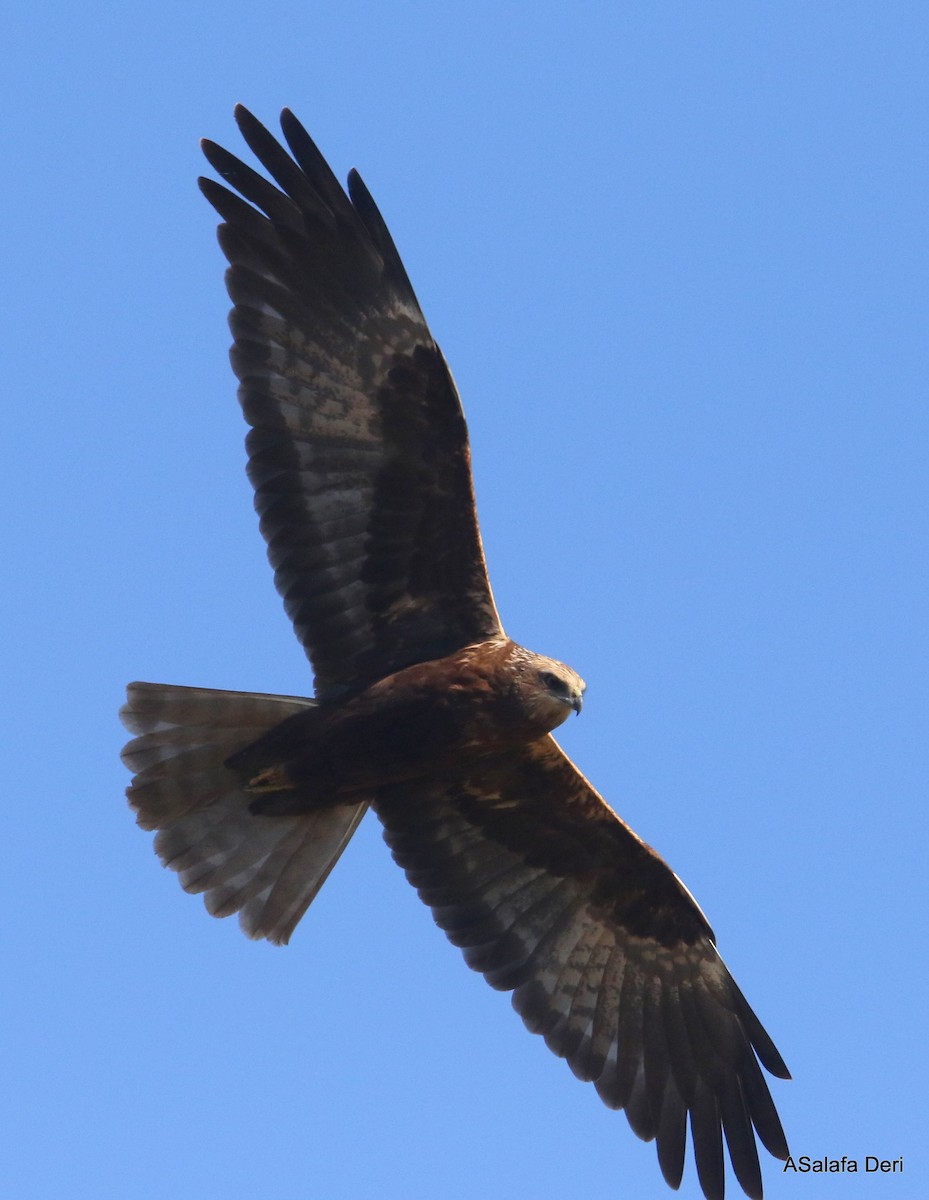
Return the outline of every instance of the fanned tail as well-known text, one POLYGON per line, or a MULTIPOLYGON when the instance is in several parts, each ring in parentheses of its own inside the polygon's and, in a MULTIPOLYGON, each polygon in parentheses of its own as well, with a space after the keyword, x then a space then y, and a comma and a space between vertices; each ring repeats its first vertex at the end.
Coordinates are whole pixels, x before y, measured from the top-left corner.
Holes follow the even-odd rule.
POLYGON ((250 937, 284 945, 327 877, 365 814, 367 801, 283 817, 256 816, 248 810, 253 797, 238 774, 224 765, 229 757, 290 716, 316 706, 312 700, 297 697, 194 688, 137 682, 129 685, 121 719, 134 738, 123 748, 122 761, 136 774, 126 794, 142 828, 157 831, 154 846, 163 863, 177 872, 182 887, 190 893, 203 892, 207 910, 219 918, 238 911, 241 928, 250 937))

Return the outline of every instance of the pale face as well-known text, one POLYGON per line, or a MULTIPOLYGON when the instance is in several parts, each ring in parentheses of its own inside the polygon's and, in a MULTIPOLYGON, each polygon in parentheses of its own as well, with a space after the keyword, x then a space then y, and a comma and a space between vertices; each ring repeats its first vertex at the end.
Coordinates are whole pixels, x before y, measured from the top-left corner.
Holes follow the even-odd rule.
POLYGON ((571 668, 556 660, 536 655, 531 664, 531 684, 528 697, 533 717, 545 723, 548 730, 553 729, 562 723, 571 712, 580 714, 586 685, 581 677, 571 668))

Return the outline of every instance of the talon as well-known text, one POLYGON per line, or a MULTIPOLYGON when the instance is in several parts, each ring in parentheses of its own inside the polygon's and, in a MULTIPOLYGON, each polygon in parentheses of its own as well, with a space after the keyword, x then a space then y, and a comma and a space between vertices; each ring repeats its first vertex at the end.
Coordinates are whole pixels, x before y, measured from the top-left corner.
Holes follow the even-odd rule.
POLYGON ((281 767, 271 767, 260 772, 249 780, 246 786, 248 791, 255 793, 271 793, 289 789, 292 790, 294 785, 281 767))

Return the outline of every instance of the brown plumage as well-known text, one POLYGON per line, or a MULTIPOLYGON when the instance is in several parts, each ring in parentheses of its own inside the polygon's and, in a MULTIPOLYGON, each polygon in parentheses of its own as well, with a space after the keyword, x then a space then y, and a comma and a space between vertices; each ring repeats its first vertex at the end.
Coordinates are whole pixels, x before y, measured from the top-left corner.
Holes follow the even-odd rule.
POLYGON ((618 818, 558 747, 550 732, 582 704, 584 684, 572 669, 513 644, 503 632, 487 579, 472 491, 467 430, 451 376, 431 336, 384 222, 354 171, 345 194, 305 131, 287 110, 281 118, 289 153, 241 107, 238 126, 277 187, 213 143, 203 143, 208 161, 236 192, 205 178, 200 187, 221 216, 239 397, 248 424, 248 471, 278 588, 316 675, 315 700, 132 683, 122 718, 134 736, 122 755, 136 775, 127 795, 162 858, 218 917, 237 911, 246 934, 285 943, 370 805, 376 810, 395 858, 450 938, 494 988, 509 990, 524 1021, 614 1108, 622 1108, 639 1137, 656 1140, 661 1171, 673 1188, 681 1182, 688 1116, 699 1178, 707 1198, 724 1196, 723 1134, 737 1179, 749 1197, 763 1194, 755 1133, 774 1156, 785 1158, 786 1142, 759 1064, 787 1079, 784 1062, 722 963, 703 912, 667 865, 618 818))

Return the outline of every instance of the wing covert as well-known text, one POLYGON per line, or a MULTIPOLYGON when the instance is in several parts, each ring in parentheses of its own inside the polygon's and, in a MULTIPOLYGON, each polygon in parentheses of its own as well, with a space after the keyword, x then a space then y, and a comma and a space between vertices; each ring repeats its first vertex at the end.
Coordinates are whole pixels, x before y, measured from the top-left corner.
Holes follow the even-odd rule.
POLYGON ((200 188, 223 219, 218 238, 230 265, 226 284, 233 303, 231 363, 240 382, 239 397, 248 424, 248 471, 278 590, 316 674, 317 692, 325 697, 353 692, 402 667, 502 633, 487 578, 475 510, 466 423, 448 368, 427 327, 389 233, 361 179, 353 171, 347 196, 301 124, 286 109, 281 119, 290 154, 241 106, 235 115, 246 141, 277 186, 210 141, 203 144, 207 159, 230 188, 204 178, 200 188))

